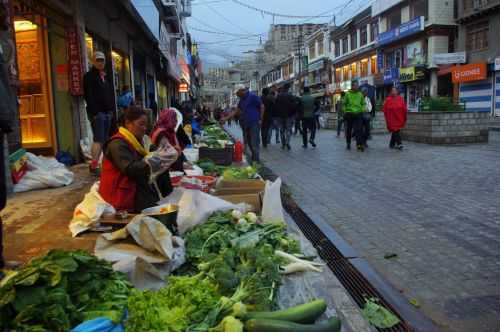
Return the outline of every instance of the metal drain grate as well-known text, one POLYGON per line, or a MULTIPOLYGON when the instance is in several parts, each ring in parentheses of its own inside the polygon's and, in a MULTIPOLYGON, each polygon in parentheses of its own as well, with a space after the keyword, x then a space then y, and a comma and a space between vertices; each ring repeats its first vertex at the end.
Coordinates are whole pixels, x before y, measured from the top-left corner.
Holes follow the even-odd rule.
MULTIPOLYGON (((311 242, 318 252, 320 256, 346 289, 360 308, 364 306, 365 298, 379 298, 380 304, 391 311, 400 318, 401 322, 392 328, 378 329, 378 331, 385 332, 415 332, 408 323, 402 318, 394 307, 388 302, 383 297, 370 283, 335 246, 320 229, 295 202, 290 196, 286 194, 286 185, 284 195, 282 192, 282 200, 286 211, 294 220, 306 238, 311 242)), ((264 166, 260 174, 265 178, 271 180, 277 179, 275 174, 264 166)))

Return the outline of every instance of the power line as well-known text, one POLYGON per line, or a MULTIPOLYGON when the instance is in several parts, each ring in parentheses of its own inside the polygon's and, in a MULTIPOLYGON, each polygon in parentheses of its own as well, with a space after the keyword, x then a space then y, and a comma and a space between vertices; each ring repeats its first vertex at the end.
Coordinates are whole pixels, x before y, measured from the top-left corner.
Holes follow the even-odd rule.
POLYGON ((294 15, 284 14, 273 12, 255 7, 247 4, 239 0, 230 0, 233 2, 247 8, 258 12, 262 15, 268 15, 274 17, 290 18, 303 19, 320 18, 325 17, 329 17, 331 16, 311 15, 307 16, 303 15, 294 15))
POLYGON ((195 27, 190 27, 191 30, 208 33, 212 34, 225 35, 234 36, 245 37, 250 36, 259 37, 265 35, 263 34, 238 34, 229 32, 215 31, 202 29, 195 27))
POLYGON ((221 13, 211 6, 207 4, 206 7, 209 9, 224 20, 230 24, 234 27, 236 27, 241 30, 250 34, 253 33, 243 28, 232 21, 223 15, 221 13))
POLYGON ((230 1, 231 0, 213 0, 213 1, 197 2, 192 2, 193 7, 195 5, 203 5, 215 3, 218 3, 230 1))

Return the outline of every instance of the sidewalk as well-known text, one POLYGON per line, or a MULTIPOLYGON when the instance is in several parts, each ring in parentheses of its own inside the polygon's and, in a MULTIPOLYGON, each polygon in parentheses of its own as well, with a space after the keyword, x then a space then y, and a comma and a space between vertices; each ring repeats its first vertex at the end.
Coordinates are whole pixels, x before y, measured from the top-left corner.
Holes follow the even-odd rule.
POLYGON ((97 233, 86 233, 76 238, 72 238, 68 228, 75 207, 89 190, 96 178, 88 173, 88 165, 77 165, 71 169, 75 174, 75 181, 70 186, 54 189, 50 189, 14 194, 8 198, 7 206, 2 212, 4 232, 4 253, 6 260, 12 260, 24 262, 52 248, 73 249, 83 249, 93 252, 94 244, 97 233))
MULTIPOLYGON (((367 152, 345 151, 345 139, 336 137, 336 132, 329 130, 320 130, 317 139, 318 149, 302 149, 300 135, 292 138, 292 151, 283 151, 276 144, 261 150, 261 158, 264 164, 278 174, 290 188, 293 197, 306 213, 320 215, 377 271, 409 300, 416 299, 420 304, 420 310, 437 324, 442 331, 468 331, 485 332, 500 331, 500 208, 498 204, 500 197, 500 133, 490 131, 490 143, 455 146, 435 146, 404 142, 406 149, 401 152, 388 149, 389 135, 375 135, 367 152), (397 255, 390 259, 383 258, 392 254, 397 255)), ((240 135, 237 127, 233 126, 229 129, 236 135, 240 135)))

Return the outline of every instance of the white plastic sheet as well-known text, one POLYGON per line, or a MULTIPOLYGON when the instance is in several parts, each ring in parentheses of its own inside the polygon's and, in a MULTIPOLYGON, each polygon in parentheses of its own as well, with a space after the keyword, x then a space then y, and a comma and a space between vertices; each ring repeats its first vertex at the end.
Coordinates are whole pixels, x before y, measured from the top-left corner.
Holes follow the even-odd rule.
POLYGON ((34 155, 34 154, 27 152, 26 154, 28 158, 27 163, 28 171, 24 177, 14 186, 13 191, 16 192, 22 192, 39 189, 60 187, 70 185, 73 181, 74 175, 64 164, 60 163, 54 158, 48 158, 34 155))
POLYGON ((181 188, 177 188, 166 198, 158 203, 159 205, 166 204, 174 204, 179 206, 179 211, 177 221, 178 229, 181 236, 191 229, 204 222, 214 213, 218 211, 228 211, 234 209, 245 211, 249 210, 249 207, 245 204, 233 204, 221 199, 198 190, 192 190, 181 188))
POLYGON ((130 281, 138 288, 143 289, 157 289, 163 286, 165 277, 185 262, 185 249, 184 242, 181 238, 173 236, 170 232, 162 223, 155 219, 144 215, 138 215, 123 229, 110 233, 103 234, 97 238, 95 248, 95 255, 100 258, 114 263, 114 269, 125 273, 129 276, 130 281))
POLYGON ((73 237, 75 237, 79 234, 95 226, 103 214, 115 214, 116 212, 113 206, 104 201, 98 192, 99 186, 99 182, 95 182, 91 188, 90 192, 86 194, 82 202, 76 206, 73 214, 73 218, 70 223, 69 227, 73 237))
POLYGON ((282 203, 281 198, 281 188, 282 182, 279 177, 275 182, 266 181, 265 189, 264 193, 262 213, 262 219, 267 222, 285 222, 282 203))

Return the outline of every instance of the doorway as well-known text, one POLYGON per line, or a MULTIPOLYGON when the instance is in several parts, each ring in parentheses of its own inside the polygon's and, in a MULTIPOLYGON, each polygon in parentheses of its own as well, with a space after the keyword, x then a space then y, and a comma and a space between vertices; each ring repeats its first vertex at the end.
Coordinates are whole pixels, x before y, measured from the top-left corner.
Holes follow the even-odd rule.
POLYGON ((20 104, 19 111, 21 124, 22 144, 25 149, 50 149, 54 153, 54 127, 52 123, 50 75, 47 69, 48 62, 47 49, 47 35, 42 26, 42 18, 39 16, 33 16, 32 20, 28 20, 24 18, 16 18, 14 22, 16 42, 17 58, 20 85, 18 95, 20 104))

